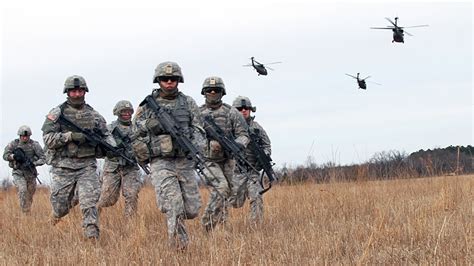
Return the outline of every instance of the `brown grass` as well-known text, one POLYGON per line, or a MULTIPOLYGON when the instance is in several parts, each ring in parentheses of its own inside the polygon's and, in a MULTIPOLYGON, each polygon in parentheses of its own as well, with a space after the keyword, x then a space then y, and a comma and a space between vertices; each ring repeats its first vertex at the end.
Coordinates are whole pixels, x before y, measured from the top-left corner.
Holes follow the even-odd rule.
MULTIPOLYGON (((473 189, 474 175, 401 180, 351 183, 311 184, 292 186, 276 186, 265 195, 265 220, 263 226, 256 228, 250 226, 247 220, 248 204, 243 209, 232 209, 229 223, 207 236, 200 227, 199 219, 188 221, 187 226, 192 241, 186 253, 177 253, 168 249, 164 216, 157 210, 154 191, 148 187, 141 191, 138 217, 129 221, 122 218, 123 200, 117 205, 104 210, 101 216, 101 238, 96 244, 82 239, 80 211, 77 207, 55 228, 48 223, 50 210, 48 190, 41 190, 36 194, 31 215, 25 216, 20 213, 15 191, 0 192, 0 265, 42 264, 61 265, 97 264, 108 265, 152 264, 181 265, 257 265, 345 264, 440 264, 473 265, 473 189)), ((207 190, 202 190, 203 199, 207 200, 207 190)))

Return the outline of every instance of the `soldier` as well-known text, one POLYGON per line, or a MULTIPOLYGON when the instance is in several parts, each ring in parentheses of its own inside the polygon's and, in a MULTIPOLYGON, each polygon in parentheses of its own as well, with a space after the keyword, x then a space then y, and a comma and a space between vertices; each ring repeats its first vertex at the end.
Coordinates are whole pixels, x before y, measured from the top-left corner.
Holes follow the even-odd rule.
POLYGON ((100 133, 109 144, 115 145, 115 142, 108 132, 105 119, 101 115, 85 102, 85 95, 89 90, 84 77, 74 75, 66 79, 63 92, 67 94, 67 101, 52 109, 47 116, 42 128, 44 144, 47 148, 46 155, 47 163, 51 165, 52 182, 51 186, 52 222, 54 226, 61 218, 68 214, 72 206, 75 192, 78 198, 83 220, 82 224, 84 236, 88 239, 99 239, 99 220, 96 205, 100 195, 100 185, 97 170, 97 163, 96 158, 102 158, 104 152, 97 144, 89 142, 84 134, 63 124, 60 115, 84 129, 100 133))
MULTIPOLYGON (((250 169, 249 176, 251 177, 248 178, 240 173, 236 172, 233 181, 233 202, 232 200, 233 207, 238 208, 242 207, 247 197, 250 201, 250 220, 255 223, 261 223, 263 219, 263 199, 261 194, 262 188, 259 179, 259 172, 250 169)), ((256 111, 256 107, 253 106, 249 98, 244 96, 239 96, 234 100, 233 105, 244 117, 249 127, 248 130, 258 136, 260 146, 267 155, 271 155, 271 143, 267 134, 261 125, 254 120, 256 118, 251 116, 251 113, 256 111)), ((249 162, 253 165, 256 170, 261 170, 261 166, 259 166, 256 160, 256 156, 248 146, 245 151, 245 156, 249 162)))
MULTIPOLYGON (((106 158, 104 168, 102 179, 102 186, 101 193, 97 207, 99 208, 112 206, 117 202, 120 195, 120 189, 122 189, 122 194, 125 199, 125 216, 129 217, 135 215, 137 208, 138 195, 141 185, 139 168, 137 164, 131 164, 120 157, 115 157, 110 159, 106 158)), ((126 100, 120 100, 114 107, 113 112, 118 118, 107 127, 109 131, 115 139, 117 146, 125 150, 127 155, 131 158, 135 158, 131 145, 132 133, 131 120, 134 110, 132 104, 126 100)))
MULTIPOLYGON (((138 107, 134 122, 134 129, 137 136, 133 144, 138 159, 143 162, 150 161, 152 183, 155 187, 157 204, 162 213, 166 213, 167 219, 169 246, 178 250, 185 250, 189 241, 183 220, 197 218, 201 204, 201 200, 194 167, 195 163, 185 157, 184 151, 180 148, 168 132, 164 130, 154 111, 146 104, 138 107), (146 143, 138 140, 147 139, 146 143)), ((158 83, 160 88, 154 89, 151 95, 157 104, 171 115, 178 123, 182 132, 191 139, 198 146, 204 146, 205 138, 198 107, 194 100, 178 90, 178 83, 183 83, 184 81, 180 66, 174 62, 163 62, 156 67, 152 83, 158 83)))
POLYGON ((33 196, 36 190, 36 179, 38 175, 36 168, 36 166, 42 166, 45 162, 45 156, 42 148, 38 142, 30 138, 32 131, 28 126, 24 125, 18 129, 19 138, 12 141, 4 148, 3 159, 9 162, 9 166, 13 169, 12 174, 14 183, 17 187, 20 206, 23 213, 29 213, 30 211, 33 200, 33 196))
MULTIPOLYGON (((217 140, 209 139, 206 151, 206 156, 208 161, 207 165, 213 174, 207 174, 207 182, 211 185, 212 189, 209 200, 201 220, 205 230, 209 232, 219 223, 224 223, 227 219, 227 209, 228 201, 231 195, 231 184, 233 177, 236 161, 225 152, 217 140)), ((222 98, 226 93, 224 82, 220 77, 209 77, 204 80, 202 88, 201 94, 205 96, 205 104, 200 107, 201 117, 211 116, 216 125, 223 130, 226 135, 235 138, 235 142, 239 144, 243 150, 249 142, 249 138, 247 130, 247 126, 242 116, 234 107, 222 102, 222 98)))

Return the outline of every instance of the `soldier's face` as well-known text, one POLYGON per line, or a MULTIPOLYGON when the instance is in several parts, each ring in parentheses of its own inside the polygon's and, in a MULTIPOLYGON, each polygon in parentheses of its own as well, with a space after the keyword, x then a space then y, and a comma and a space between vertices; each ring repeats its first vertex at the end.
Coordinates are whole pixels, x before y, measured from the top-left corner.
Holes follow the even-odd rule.
POLYGON ((23 136, 20 136, 20 140, 23 142, 28 142, 30 138, 30 136, 25 135, 21 135, 23 136))
POLYGON ((243 115, 245 119, 248 119, 250 116, 251 112, 250 108, 244 107, 241 107, 237 108, 242 115, 243 115))
POLYGON ((132 110, 128 109, 125 109, 120 111, 120 116, 122 120, 126 121, 130 121, 132 117, 132 110))
POLYGON ((79 88, 75 89, 73 89, 69 90, 67 94, 68 96, 69 97, 75 99, 81 98, 85 96, 85 89, 79 88))
POLYGON ((173 76, 166 76, 162 77, 159 77, 159 84, 162 89, 171 91, 177 88, 179 77, 173 76))

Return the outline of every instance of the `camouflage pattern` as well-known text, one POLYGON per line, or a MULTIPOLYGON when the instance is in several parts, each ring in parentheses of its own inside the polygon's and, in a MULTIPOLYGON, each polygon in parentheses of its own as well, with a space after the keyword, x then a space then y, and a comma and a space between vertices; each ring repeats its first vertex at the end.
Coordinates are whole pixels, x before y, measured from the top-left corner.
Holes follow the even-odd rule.
MULTIPOLYGON (((96 207, 100 208, 112 206, 118 201, 120 194, 120 190, 122 190, 122 194, 125 199, 125 216, 132 216, 137 212, 138 196, 141 186, 139 166, 135 165, 130 165, 122 157, 115 157, 113 158, 106 158, 103 173, 102 180, 101 195, 96 207)), ((135 157, 130 143, 128 143, 121 145, 125 140, 120 138, 121 134, 125 138, 132 138, 132 126, 121 123, 118 119, 108 126, 109 132, 112 132, 118 147, 128 147, 126 154, 131 158, 135 157), (120 134, 113 134, 116 131, 120 131, 120 134)))
POLYGON ((236 108, 247 107, 248 109, 249 107, 252 112, 256 112, 256 107, 252 105, 252 104, 249 98, 245 96, 238 96, 233 102, 232 106, 236 108))
POLYGON ((72 132, 67 128, 59 124, 58 119, 63 108, 63 115, 82 128, 101 132, 107 142, 113 146, 117 145, 107 129, 106 121, 100 114, 87 104, 82 105, 80 109, 73 108, 70 104, 66 102, 57 107, 52 109, 47 116, 42 127, 43 135, 43 139, 47 150, 46 153, 47 163, 52 166, 51 172, 53 176, 51 198, 50 198, 53 210, 53 218, 57 220, 67 214, 72 206, 73 201, 76 189, 80 207, 83 215, 83 226, 85 238, 98 238, 99 234, 99 226, 98 215, 96 204, 100 195, 100 184, 97 172, 97 163, 96 158, 102 158, 104 152, 98 147, 87 142, 79 144, 72 140, 72 132))
POLYGON ((30 127, 29 127, 25 125, 22 126, 21 125, 17 132, 17 135, 20 136, 30 136, 32 135, 32 131, 31 131, 30 127))
POLYGON ((206 78, 203 83, 201 93, 203 95, 205 94, 204 90, 207 88, 221 88, 223 92, 222 91, 222 95, 226 95, 226 91, 224 82, 222 78, 216 76, 212 76, 206 78))
MULTIPOLYGON (((36 190, 36 181, 37 173, 36 169, 30 169, 16 162, 13 158, 13 152, 16 148, 20 148, 24 151, 26 156, 33 162, 34 166, 39 166, 45 164, 45 156, 41 145, 36 141, 30 139, 26 142, 20 141, 19 139, 15 139, 4 148, 3 159, 9 162, 9 166, 13 169, 12 174, 14 183, 18 190, 18 194, 21 210, 26 213, 30 211, 33 200, 33 196, 36 190)), ((30 134, 31 136, 31 129, 30 134)))
POLYGON ((177 63, 168 61, 166 62, 160 63, 155 69, 154 75, 153 78, 153 83, 158 83, 158 78, 166 76, 170 77, 171 76, 175 76, 179 77, 179 78, 178 82, 183 83, 184 83, 184 78, 180 67, 177 63))
POLYGON ((65 80, 65 82, 63 92, 63 93, 67 93, 70 89, 79 88, 84 88, 86 92, 89 92, 89 90, 85 80, 82 76, 74 75, 69 77, 65 80))
MULTIPOLYGON (((231 195, 233 174, 235 167, 235 162, 232 158, 228 158, 219 143, 215 140, 208 140, 205 154, 208 161, 208 166, 214 175, 211 174, 206 171, 206 182, 211 185, 212 189, 211 195, 201 220, 204 227, 207 231, 211 230, 219 223, 225 223, 227 216, 227 203, 231 195)), ((245 148, 249 142, 249 136, 247 130, 247 125, 242 115, 234 108, 225 103, 216 108, 212 108, 207 105, 200 106, 201 117, 211 116, 219 127, 224 131, 226 135, 233 138, 245 148)))
MULTIPOLYGON (((184 151, 180 150, 172 138, 162 129, 154 133, 147 128, 147 121, 157 118, 155 114, 147 105, 139 107, 133 120, 134 133, 136 137, 133 143, 135 152, 142 162, 147 159, 150 163, 152 184, 154 184, 158 206, 162 212, 166 214, 167 220, 169 243, 171 247, 181 249, 187 247, 189 241, 184 224, 184 219, 194 219, 198 214, 201 204, 194 166, 194 162, 185 157, 184 151), (145 147, 139 149, 135 147, 145 147)), ((152 95, 160 106, 169 110, 170 114, 175 118, 185 134, 191 139, 196 146, 201 148, 205 146, 205 139, 202 122, 199 114, 199 110, 194 100, 190 97, 178 92, 175 98, 163 98, 160 89, 154 91, 152 95)))
MULTIPOLYGON (((260 182, 260 172, 249 171, 250 178, 237 171, 235 171, 232 181, 232 199, 230 200, 234 208, 239 208, 243 206, 247 197, 250 201, 250 219, 252 222, 259 223, 263 221, 263 198, 261 194, 262 188, 260 182)), ((249 131, 254 132, 259 136, 260 141, 259 145, 263 148, 264 152, 269 155, 271 154, 271 143, 269 138, 262 126, 255 121, 253 117, 250 117, 247 121, 249 125, 249 131)), ((249 145, 245 151, 245 157, 256 169, 261 171, 261 166, 257 164, 255 154, 251 151, 249 145)))
POLYGON ((113 113, 115 116, 119 116, 121 111, 123 110, 130 109, 133 115, 134 110, 133 106, 130 101, 126 100, 122 100, 118 102, 117 102, 114 108, 113 109, 113 113))

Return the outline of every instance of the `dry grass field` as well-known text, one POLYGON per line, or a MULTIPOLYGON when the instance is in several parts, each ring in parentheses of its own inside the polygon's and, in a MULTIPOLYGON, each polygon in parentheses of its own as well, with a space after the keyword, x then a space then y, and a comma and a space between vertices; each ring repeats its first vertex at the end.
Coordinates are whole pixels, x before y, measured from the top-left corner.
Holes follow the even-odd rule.
MULTIPOLYGON (((112 265, 268 265, 365 264, 430 264, 473 265, 473 249, 474 175, 349 183, 309 184, 291 186, 276 186, 265 195, 265 221, 261 227, 251 227, 247 220, 248 202, 244 208, 231 210, 229 223, 210 234, 203 233, 198 219, 187 221, 191 242, 187 252, 179 253, 168 249, 164 216, 157 210, 153 188, 145 187, 140 194, 139 215, 130 221, 122 218, 123 200, 118 204, 103 211, 101 217, 101 239, 95 243, 82 238, 80 211, 77 207, 60 223, 54 227, 48 223, 50 208, 48 191, 44 189, 37 192, 30 216, 20 214, 15 191, 0 192, 0 265, 44 264, 57 265, 87 265, 91 264, 112 265)), ((202 190, 203 201, 207 200, 207 190, 202 190)))

